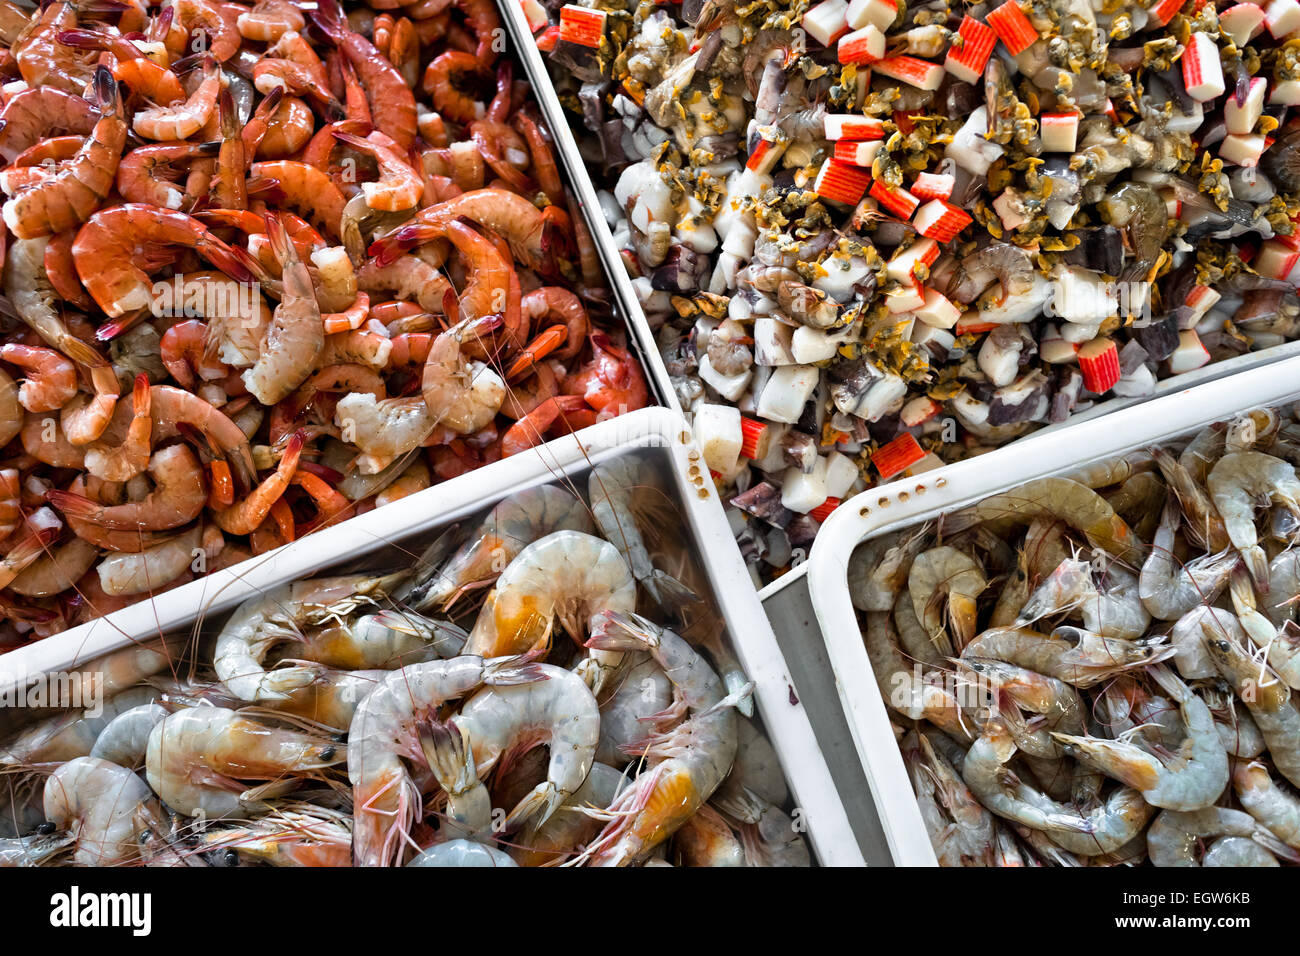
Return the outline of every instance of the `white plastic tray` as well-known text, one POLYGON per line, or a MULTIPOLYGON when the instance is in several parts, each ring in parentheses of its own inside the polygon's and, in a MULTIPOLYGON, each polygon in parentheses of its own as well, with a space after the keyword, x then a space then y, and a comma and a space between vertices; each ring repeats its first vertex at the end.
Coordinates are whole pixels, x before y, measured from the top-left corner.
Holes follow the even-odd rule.
POLYGON ((698 559, 739 660, 755 686, 757 711, 780 759, 819 861, 824 865, 862 865, 863 859, 802 704, 794 702, 788 669, 755 594, 700 455, 680 414, 663 409, 645 409, 589 428, 481 470, 453 479, 227 570, 217 572, 104 618, 9 653, 0 659, 0 693, 44 672, 70 670, 110 651, 167 634, 186 631, 202 618, 218 616, 253 594, 292 580, 312 576, 401 542, 405 552, 418 554, 433 532, 525 488, 581 474, 601 461, 642 448, 657 449, 674 481, 680 532, 698 559))
POLYGON ((1035 434, 989 454, 867 491, 833 512, 812 547, 807 572, 812 603, 835 675, 839 696, 873 797, 892 860, 899 865, 937 865, 862 640, 859 624, 847 585, 847 565, 854 548, 869 537, 917 524, 1034 479, 1066 471, 1085 463, 1182 435, 1251 408, 1300 400, 1300 358, 1291 358, 1242 374, 1216 380, 1059 430, 1035 434))

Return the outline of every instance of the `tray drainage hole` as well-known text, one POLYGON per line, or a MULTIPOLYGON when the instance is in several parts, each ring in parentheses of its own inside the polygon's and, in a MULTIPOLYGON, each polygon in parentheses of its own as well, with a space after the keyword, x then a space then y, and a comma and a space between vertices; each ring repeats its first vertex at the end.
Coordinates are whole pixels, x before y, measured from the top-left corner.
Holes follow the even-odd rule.
POLYGON ((890 499, 887 497, 881 497, 878 501, 878 505, 883 508, 888 507, 890 503, 890 499))
POLYGON ((899 493, 898 497, 900 502, 905 502, 909 500, 910 496, 908 492, 904 491, 899 493))
POLYGON ((945 487, 947 484, 947 478, 939 478, 936 482, 936 487, 945 487))
POLYGON ((684 432, 679 433, 679 441, 684 445, 690 444, 691 438, 691 433, 687 431, 682 431, 684 432))
POLYGON ((915 489, 915 493, 919 495, 924 493, 928 489, 924 484, 918 484, 915 489))
POLYGON ((870 513, 870 507, 862 507, 859 512, 860 516, 865 517, 870 513))

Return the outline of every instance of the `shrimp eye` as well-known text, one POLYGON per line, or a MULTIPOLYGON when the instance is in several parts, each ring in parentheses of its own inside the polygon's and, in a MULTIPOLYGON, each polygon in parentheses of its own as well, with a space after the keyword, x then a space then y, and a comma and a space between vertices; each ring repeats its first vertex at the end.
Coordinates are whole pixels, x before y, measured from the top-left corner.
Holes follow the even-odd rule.
POLYGON ((232 866, 238 865, 239 859, 237 851, 233 849, 227 849, 224 854, 223 857, 225 865, 232 866))
POLYGON ((36 827, 36 833, 40 835, 48 835, 56 832, 57 826, 54 822, 48 821, 44 821, 36 827))
POLYGON ((336 751, 334 747, 327 747, 321 750, 321 759, 326 760, 333 759, 336 751))

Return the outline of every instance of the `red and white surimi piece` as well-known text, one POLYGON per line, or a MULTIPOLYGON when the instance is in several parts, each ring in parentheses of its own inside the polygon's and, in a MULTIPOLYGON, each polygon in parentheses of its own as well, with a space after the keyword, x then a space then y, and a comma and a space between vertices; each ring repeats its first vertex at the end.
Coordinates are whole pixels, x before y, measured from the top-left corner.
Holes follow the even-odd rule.
POLYGON ((827 114, 824 118, 824 127, 826 138, 833 141, 842 139, 855 140, 879 140, 884 138, 884 121, 878 118, 848 114, 827 114))
POLYGON ((886 48, 886 35, 873 25, 869 25, 863 28, 844 35, 838 40, 837 51, 838 61, 843 64, 870 64, 884 57, 886 48))
POLYGON ((536 44, 539 50, 543 52, 551 52, 559 41, 561 29, 559 25, 552 25, 545 28, 536 38, 536 44))
POLYGON ((950 301, 946 296, 934 289, 925 288, 922 305, 912 311, 913 315, 922 322, 932 327, 944 329, 952 329, 962 316, 962 309, 950 301))
POLYGON ((764 175, 769 172, 784 150, 779 150, 773 141, 760 137, 757 141, 746 161, 746 168, 764 175))
POLYGON ((941 65, 907 55, 900 55, 886 58, 873 63, 873 71, 908 84, 924 91, 933 91, 938 89, 942 82, 945 70, 941 65))
POLYGON ((912 434, 905 432, 877 450, 870 461, 877 467, 882 479, 888 479, 900 473, 927 456, 912 434))
POLYGON ((876 156, 883 144, 881 140, 868 141, 864 142, 845 140, 840 140, 835 142, 833 153, 833 158, 839 161, 866 168, 870 168, 876 156))
POLYGON ((1300 260, 1300 250, 1291 249, 1285 244, 1273 239, 1263 242, 1250 265, 1262 276, 1279 280, 1286 279, 1300 260))
POLYGON ((825 160, 818 174, 814 187, 815 191, 824 198, 855 206, 861 199, 871 181, 870 171, 832 158, 825 160))
POLYGON ((1245 167, 1257 166, 1261 156, 1267 145, 1267 140, 1264 136, 1255 134, 1247 135, 1238 135, 1234 134, 1226 136, 1219 146, 1219 156, 1226 162, 1245 167))
POLYGON ((1188 324, 1196 324, 1221 298, 1221 294, 1209 286, 1201 285, 1196 285, 1188 294, 1185 300, 1184 305, 1191 309, 1192 313, 1188 320, 1188 324))
POLYGON ((921 200, 940 199, 946 199, 950 197, 955 186, 955 177, 950 174, 940 174, 924 172, 918 175, 911 187, 911 193, 921 200))
POLYGON ((904 188, 891 186, 883 181, 877 180, 871 186, 869 195, 874 198, 885 208, 901 219, 908 219, 919 205, 919 200, 904 188))
POLYGON ((1021 53, 1040 37, 1032 24, 1014 0, 1008 1, 986 15, 988 22, 1012 55, 1021 53))
POLYGON ((936 261, 940 253, 939 245, 935 240, 928 238, 921 238, 910 246, 894 254, 886 264, 887 275, 901 282, 909 281, 915 277, 918 267, 923 266, 927 268, 936 261))
POLYGON ((1199 368, 1210 362, 1210 354, 1201 341, 1195 330, 1186 330, 1179 333, 1179 344, 1168 359, 1170 372, 1174 374, 1178 374, 1199 368))
POLYGON ((1147 9, 1147 15, 1148 25, 1164 26, 1177 14, 1185 0, 1157 0, 1157 2, 1147 9))
POLYGON ((1082 345, 1077 354, 1085 388, 1094 393, 1101 394, 1113 387, 1120 379, 1121 373, 1118 355, 1118 348, 1113 340, 1105 337, 1098 337, 1082 345))
POLYGON ((1041 137, 1043 150, 1050 152, 1075 152, 1080 118, 1078 113, 1044 113, 1040 115, 1041 137))
POLYGON ((902 424, 907 427, 915 427, 925 422, 942 410, 942 406, 927 396, 921 395, 908 401, 903 407, 899 413, 902 424))
POLYGON ((960 47, 954 45, 950 47, 946 55, 944 66, 946 71, 960 81, 976 84, 982 76, 986 63, 994 48, 998 38, 996 32, 989 26, 967 15, 963 19, 958 32, 963 41, 960 47))
POLYGON ((567 4, 561 9, 560 24, 560 40, 592 48, 598 48, 604 32, 607 15, 605 11, 571 4, 567 4))
POLYGON ((1300 2, 1296 0, 1271 0, 1265 8, 1265 24, 1273 37, 1280 39, 1300 29, 1300 2))
POLYGON ((1263 29, 1265 14, 1263 9, 1255 3, 1239 3, 1219 13, 1218 17, 1220 30, 1230 38, 1235 46, 1240 48, 1260 33, 1263 29))
POLYGON ((897 17, 897 5, 895 0, 850 0, 847 16, 849 28, 860 29, 868 25, 873 25, 883 32, 887 32, 897 17))
POLYGON ((1188 95, 1198 102, 1213 100, 1224 93, 1225 85, 1219 49, 1214 40, 1206 33, 1196 32, 1191 34, 1181 60, 1184 83, 1188 95))
POLYGON ((1252 133, 1262 113, 1267 89, 1267 80, 1262 77, 1254 77, 1249 80, 1248 91, 1244 103, 1239 104, 1235 95, 1229 96, 1224 103, 1224 116, 1225 126, 1229 134, 1244 135, 1252 133))
POLYGON ((900 315, 913 312, 924 305, 925 289, 913 279, 909 284, 899 289, 888 291, 885 295, 887 309, 891 314, 900 315))
POLYGON ((548 26, 548 17, 545 9, 538 0, 518 0, 530 29, 534 34, 548 26))
POLYGON ((823 0, 823 2, 808 10, 804 15, 801 25, 807 34, 825 47, 830 47, 849 30, 847 19, 848 5, 846 0, 823 0))
POLYGON ((915 217, 913 224, 921 235, 934 239, 939 242, 949 242, 973 221, 972 217, 962 209, 942 199, 934 199, 920 208, 915 217))

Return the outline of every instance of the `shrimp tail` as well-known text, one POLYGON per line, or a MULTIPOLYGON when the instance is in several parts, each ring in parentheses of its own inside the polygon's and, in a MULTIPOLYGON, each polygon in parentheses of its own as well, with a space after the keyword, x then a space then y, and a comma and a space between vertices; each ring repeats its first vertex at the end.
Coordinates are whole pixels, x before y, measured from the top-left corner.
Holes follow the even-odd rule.
POLYGON ((53 489, 46 492, 46 500, 57 509, 70 517, 93 522, 97 511, 101 506, 94 501, 82 495, 57 489, 53 489))
POLYGON ((683 608, 699 600, 699 596, 689 587, 662 570, 655 569, 640 582, 653 599, 664 611, 679 615, 683 608))
POLYGON ((453 722, 429 721, 418 729, 419 744, 439 785, 450 793, 463 791, 472 785, 477 778, 472 749, 468 748, 459 729, 453 722))
POLYGON ((523 798, 507 816, 504 825, 506 829, 513 829, 522 823, 535 817, 534 828, 538 828, 544 824, 561 804, 566 796, 548 781, 539 784, 523 798))
POLYGON ((633 651, 644 650, 655 645, 656 641, 655 633, 656 627, 651 621, 635 613, 623 613, 611 611, 605 611, 600 614, 585 645, 588 648, 611 651, 633 651))
POLYGON ((483 683, 492 686, 507 686, 531 683, 549 679, 544 670, 533 660, 536 655, 531 653, 497 658, 486 661, 483 670, 483 683))
POLYGON ((213 235, 206 235, 199 243, 200 251, 213 265, 236 281, 247 283, 252 282, 255 278, 260 281, 269 277, 261 265, 251 255, 241 248, 230 246, 213 235))
POLYGON ((109 361, 87 343, 71 335, 69 335, 61 341, 59 347, 62 352, 75 362, 89 368, 102 368, 108 366, 109 361))
POLYGON ((343 39, 344 23, 343 11, 337 0, 320 0, 316 6, 316 10, 310 14, 313 22, 333 43, 337 44, 343 39))

